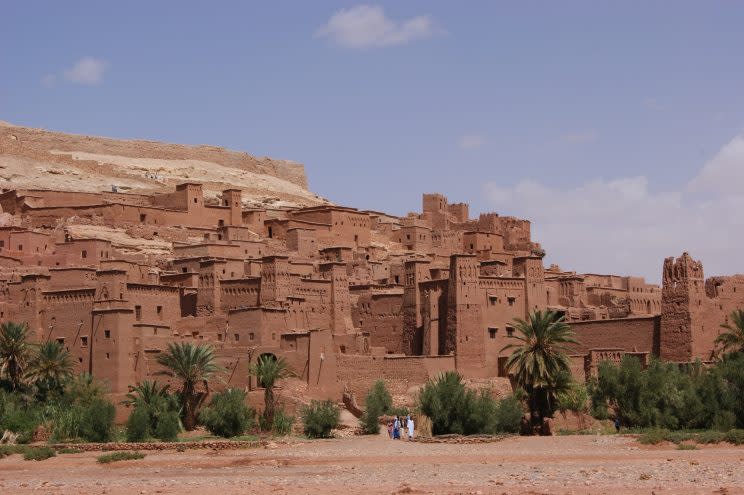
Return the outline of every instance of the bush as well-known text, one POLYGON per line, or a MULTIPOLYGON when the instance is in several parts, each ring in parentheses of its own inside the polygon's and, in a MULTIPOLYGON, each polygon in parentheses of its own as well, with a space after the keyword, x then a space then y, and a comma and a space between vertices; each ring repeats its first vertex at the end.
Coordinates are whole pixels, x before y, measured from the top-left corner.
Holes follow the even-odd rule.
POLYGON ((740 445, 744 444, 744 430, 739 429, 731 430, 725 434, 725 441, 735 445, 740 445))
POLYGON ((340 409, 330 400, 320 401, 314 400, 308 405, 303 407, 301 411, 301 415, 304 427, 304 433, 311 438, 329 438, 331 435, 331 430, 338 425, 340 417, 340 409))
POLYGON ((111 441, 113 434, 113 427, 115 416, 115 408, 114 404, 107 400, 102 398, 96 398, 88 406, 83 409, 80 431, 80 437, 86 441, 99 443, 111 441))
POLYGON ((181 427, 179 415, 177 411, 168 411, 160 415, 158 419, 156 428, 153 435, 158 439, 165 442, 172 442, 177 440, 181 427))
POLYGON ((80 432, 83 419, 83 406, 71 406, 61 410, 55 415, 54 424, 52 431, 52 441, 58 442, 77 441, 80 437, 80 432))
POLYGON ((24 453, 27 447, 20 445, 0 445, 0 459, 15 454, 20 454, 24 453))
POLYGON ((696 438, 696 442, 702 444, 713 444, 723 442, 727 436, 724 432, 716 431, 704 431, 699 434, 696 438))
POLYGON ((7 430, 12 432, 18 435, 17 442, 23 444, 27 443, 31 441, 34 433, 41 422, 39 406, 32 404, 25 403, 20 394, 7 393, 0 390, 0 432, 7 430))
POLYGON ((284 410, 279 410, 275 412, 273 420, 273 424, 271 429, 273 433, 284 436, 289 434, 292 430, 292 426, 294 422, 295 418, 292 416, 286 414, 284 410))
POLYGON ((392 412, 392 397, 386 388, 383 380, 377 380, 368 394, 365 401, 365 411, 360 419, 364 433, 369 434, 375 434, 379 433, 379 416, 392 412))
POLYGON ((665 441, 668 434, 668 430, 658 429, 652 429, 640 435, 638 441, 642 444, 651 445, 655 445, 665 441))
POLYGON ((97 462, 103 464, 107 464, 113 462, 128 460, 133 460, 142 459, 146 456, 140 452, 121 451, 103 455, 97 457, 97 462))
POLYGON ((744 427, 744 353, 737 353, 726 356, 712 368, 706 369, 698 362, 681 367, 675 364, 653 360, 645 370, 637 359, 626 355, 618 367, 608 362, 600 363, 597 379, 590 384, 592 403, 592 413, 599 418, 608 417, 608 406, 629 427, 677 429, 715 429, 721 431, 744 427))
POLYGON ((213 434, 227 438, 240 435, 254 425, 254 421, 255 411, 245 405, 245 393, 238 389, 228 389, 214 395, 209 406, 205 408, 200 412, 199 417, 200 422, 213 434))
POLYGON ((52 448, 46 447, 27 447, 23 455, 24 460, 34 460, 39 461, 47 459, 56 456, 56 452, 52 448))
POLYGON ((499 401, 496 411, 496 427, 494 433, 498 432, 509 433, 518 433, 520 430, 521 421, 524 415, 524 411, 521 402, 514 397, 509 397, 499 401))
POLYGON ((79 449, 66 447, 68 448, 63 448, 56 451, 60 454, 73 454, 82 453, 83 451, 79 449))
POLYGON ((515 396, 498 401, 493 399, 487 391, 476 392, 466 388, 459 374, 455 372, 445 372, 434 381, 428 382, 423 388, 419 398, 421 411, 432 421, 432 435, 457 434, 469 435, 474 434, 518 433, 523 412, 521 404, 515 396))
POLYGON ((150 435, 150 415, 147 406, 139 406, 134 408, 127 421, 126 428, 126 442, 141 442, 146 440, 150 435))
POLYGON ((677 447, 678 450, 697 450, 697 446, 694 444, 679 444, 677 447))

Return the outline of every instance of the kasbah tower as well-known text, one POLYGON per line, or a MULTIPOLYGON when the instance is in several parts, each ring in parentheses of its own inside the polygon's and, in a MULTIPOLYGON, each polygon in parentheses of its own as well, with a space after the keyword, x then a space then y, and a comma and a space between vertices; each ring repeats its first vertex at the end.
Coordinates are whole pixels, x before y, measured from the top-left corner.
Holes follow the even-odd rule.
POLYGON ((654 356, 670 362, 712 361, 716 336, 732 311, 744 305, 744 276, 704 278, 703 264, 687 253, 663 260, 661 288, 634 276, 578 273, 543 264, 544 249, 532 238, 530 220, 487 213, 471 219, 467 203, 451 204, 442 194, 424 194, 421 211, 402 217, 333 204, 308 192, 303 166, 210 147, 192 147, 75 136, 5 125, 0 126, 0 161, 15 157, 47 164, 50 181, 32 184, 19 180, 4 184, 0 198, 0 320, 27 322, 35 341, 58 340, 73 356, 77 372, 89 372, 107 383, 114 398, 122 398, 132 385, 147 379, 162 379, 156 357, 172 342, 186 341, 213 345, 227 378, 216 387, 236 386, 248 389, 250 401, 261 402, 261 387, 248 373, 249 366, 264 354, 287 359, 296 376, 286 397, 363 398, 376 379, 383 378, 394 395, 403 395, 445 370, 456 370, 466 378, 508 383, 504 346, 511 342, 514 320, 536 310, 555 310, 570 323, 579 342, 570 353, 574 378, 584 380, 595 372, 599 362, 631 355, 646 363, 654 356), (209 175, 185 179, 175 166, 187 159, 201 160, 250 179, 229 181, 209 175), (79 150, 95 156, 127 155, 127 160, 108 165, 115 173, 101 181, 93 172, 106 167, 105 159, 80 160, 54 150, 79 150), (144 172, 121 163, 144 167, 152 157, 174 164, 174 171, 144 172), (76 183, 54 181, 54 176, 77 170, 84 179, 76 183), (255 187, 256 176, 275 189, 268 191, 255 187))

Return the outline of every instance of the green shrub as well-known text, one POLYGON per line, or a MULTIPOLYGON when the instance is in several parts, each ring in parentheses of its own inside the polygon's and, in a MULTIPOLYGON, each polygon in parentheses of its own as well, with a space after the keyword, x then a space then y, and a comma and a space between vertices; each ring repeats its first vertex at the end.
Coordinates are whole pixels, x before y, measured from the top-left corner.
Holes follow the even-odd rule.
POLYGON ((725 434, 725 440, 730 443, 736 445, 740 445, 744 444, 744 430, 739 429, 731 430, 725 434))
POLYGON ((57 451, 60 454, 74 454, 81 453, 84 451, 83 450, 72 448, 66 447, 68 448, 62 448, 57 451))
POLYGON ((106 464, 119 461, 143 459, 145 455, 139 452, 123 451, 116 452, 102 455, 97 457, 97 462, 102 464, 106 464))
POLYGON ((711 424, 712 429, 717 431, 726 432, 736 427, 736 415, 730 411, 725 410, 717 412, 713 418, 712 425, 711 424))
POLYGON ((570 383, 565 389, 556 394, 557 410, 563 413, 570 411, 577 413, 585 413, 588 411, 589 399, 589 394, 585 385, 574 383, 570 383))
POLYGON ((665 434, 664 439, 673 443, 678 444, 687 441, 695 439, 697 436, 697 434, 686 431, 670 431, 665 434))
POLYGON ((725 432, 708 430, 700 433, 695 439, 697 443, 704 444, 712 444, 719 443, 725 441, 726 436, 725 432))
POLYGON ((19 394, 0 391, 0 432, 7 430, 12 432, 18 435, 17 442, 23 444, 30 442, 37 428, 42 421, 40 408, 38 405, 25 403, 24 399, 19 394))
POLYGON ((228 389, 214 395, 209 406, 204 408, 199 415, 199 421, 213 434, 227 438, 240 435, 253 426, 255 414, 254 410, 246 406, 245 401, 245 394, 242 390, 236 389, 228 389))
POLYGON ((496 428, 492 433, 502 432, 505 433, 518 433, 520 430, 521 421, 524 415, 524 411, 521 402, 512 396, 499 401, 496 411, 496 428))
POLYGON ((639 436, 638 441, 642 444, 651 445, 655 445, 660 443, 666 440, 669 433, 669 430, 659 429, 652 429, 647 431, 639 436))
POLYGON ((485 389, 479 393, 466 388, 459 374, 455 372, 445 372, 434 381, 427 382, 419 397, 421 412, 431 420, 433 435, 456 434, 470 435, 475 434, 493 434, 519 431, 521 419, 524 413, 520 402, 515 396, 498 401, 493 399, 485 389))
POLYGON ((333 401, 329 400, 321 401, 314 400, 308 405, 303 407, 301 411, 301 415, 304 427, 304 433, 311 438, 329 438, 331 435, 331 430, 338 425, 340 417, 340 410, 333 401))
POLYGON ((27 447, 22 445, 0 445, 0 459, 15 454, 23 454, 27 447))
POLYGON ((141 442, 146 440, 150 435, 150 415, 147 406, 136 406, 129 416, 126 425, 126 438, 127 442, 141 442))
POLYGON ((107 400, 102 398, 95 398, 88 406, 83 409, 82 418, 80 428, 80 437, 86 441, 99 443, 110 441, 113 435, 113 428, 115 416, 115 408, 114 404, 107 400))
POLYGON ((295 419, 294 416, 287 415, 284 410, 281 409, 276 411, 273 420, 273 424, 271 429, 274 434, 283 436, 291 433, 293 424, 295 419))
POLYGON ((684 429, 715 429, 721 431, 744 427, 744 353, 735 353, 726 356, 712 368, 705 368, 698 362, 683 366, 653 360, 645 370, 637 359, 626 355, 618 367, 608 362, 600 363, 597 379, 590 383, 590 392, 592 400, 592 412, 597 418, 606 417, 608 408, 617 413, 627 427, 662 428, 673 430, 684 429))
POLYGON ((74 405, 62 409, 56 413, 53 423, 51 440, 55 442, 62 442, 75 441, 79 439, 83 417, 84 406, 74 405))
POLYGON ((677 449, 680 450, 697 450, 697 446, 694 444, 684 443, 680 443, 682 444, 678 444, 677 449))
POLYGON ((365 411, 360 419, 364 433, 369 434, 375 434, 379 433, 379 416, 392 413, 392 398, 390 394, 387 390, 383 380, 377 380, 368 394, 365 401, 365 411))
POLYGON ((153 435, 158 439, 165 442, 172 442, 177 440, 181 427, 179 415, 177 411, 168 411, 161 414, 158 419, 156 428, 153 435))
POLYGON ((29 447, 24 450, 23 456, 24 460, 34 460, 39 461, 47 459, 56 456, 56 452, 52 448, 48 447, 29 447))

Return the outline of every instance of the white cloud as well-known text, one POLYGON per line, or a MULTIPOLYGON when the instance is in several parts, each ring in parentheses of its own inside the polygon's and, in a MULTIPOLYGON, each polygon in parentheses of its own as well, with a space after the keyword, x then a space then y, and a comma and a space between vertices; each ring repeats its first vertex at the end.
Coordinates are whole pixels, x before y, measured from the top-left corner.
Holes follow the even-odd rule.
POLYGON ((589 131, 584 131, 565 134, 560 137, 561 141, 572 144, 580 144, 592 142, 597 140, 598 136, 597 132, 592 130, 587 130, 589 131))
POLYGON ((64 71, 63 76, 68 82, 85 85, 97 85, 102 83, 105 71, 109 65, 106 61, 92 57, 84 57, 78 61, 69 69, 64 71))
POLYGON ((398 45, 416 40, 423 39, 442 33, 430 16, 424 15, 398 21, 386 17, 384 10, 381 6, 358 5, 348 9, 343 9, 334 13, 325 25, 316 31, 315 36, 328 38, 342 47, 357 49, 398 45))
POLYGON ((700 173, 689 184, 689 191, 693 192, 722 194, 732 194, 741 193, 744 186, 744 135, 739 135, 722 148, 712 159, 705 163, 700 173))
POLYGON ((479 148, 485 143, 485 139, 482 135, 476 134, 469 134, 461 137, 458 141, 458 146, 463 149, 467 150, 471 150, 479 148))
POLYGON ((547 263, 558 263, 562 268, 584 272, 594 272, 644 276, 651 281, 659 282, 663 259, 668 256, 679 256, 684 250, 702 261, 707 275, 744 273, 744 256, 740 253, 744 241, 744 160, 744 136, 739 136, 725 146, 703 166, 698 175, 678 190, 657 192, 652 189, 646 177, 630 177, 611 180, 593 180, 570 188, 560 188, 529 180, 523 181, 512 187, 503 187, 493 182, 486 185, 485 192, 492 205, 502 214, 511 214, 532 220, 533 239, 542 243, 548 254, 547 263))

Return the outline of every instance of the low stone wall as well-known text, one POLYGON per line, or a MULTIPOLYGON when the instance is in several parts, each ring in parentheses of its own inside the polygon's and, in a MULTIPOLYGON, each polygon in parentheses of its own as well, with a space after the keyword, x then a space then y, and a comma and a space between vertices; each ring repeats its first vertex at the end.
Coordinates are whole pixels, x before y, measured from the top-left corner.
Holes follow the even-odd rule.
POLYGON ((424 437, 414 438, 414 442, 424 443, 453 444, 472 444, 493 443, 501 441, 515 435, 507 435, 472 435, 468 436, 456 435, 445 435, 430 437, 424 437))
POLYGON ((47 445, 56 450, 68 448, 88 452, 119 451, 153 451, 174 450, 197 449, 228 450, 254 448, 268 446, 269 442, 264 440, 246 441, 215 440, 215 441, 171 442, 142 442, 128 443, 124 442, 96 443, 75 443, 53 444, 47 445))

